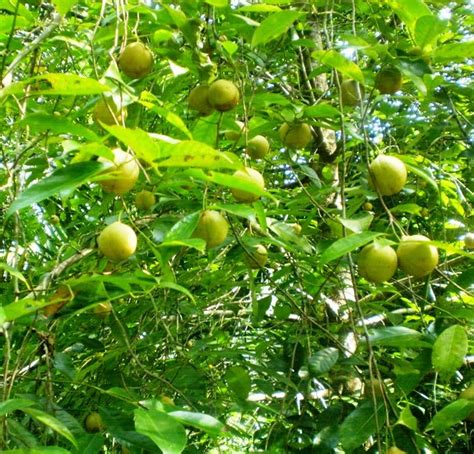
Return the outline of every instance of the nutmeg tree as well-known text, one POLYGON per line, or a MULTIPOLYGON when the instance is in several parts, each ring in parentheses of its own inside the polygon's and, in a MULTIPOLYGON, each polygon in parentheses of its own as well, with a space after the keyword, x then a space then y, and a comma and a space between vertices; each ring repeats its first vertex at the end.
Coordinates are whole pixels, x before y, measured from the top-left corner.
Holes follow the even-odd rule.
POLYGON ((272 1, 184 0, 98 2, 66 0, 30 2, 2 2, 0 74, 1 144, 0 328, 1 356, 0 450, 7 452, 63 453, 300 452, 305 453, 472 452, 472 356, 468 340, 472 334, 473 266, 472 87, 470 83, 473 50, 468 1, 432 2, 426 0, 368 1, 272 1))

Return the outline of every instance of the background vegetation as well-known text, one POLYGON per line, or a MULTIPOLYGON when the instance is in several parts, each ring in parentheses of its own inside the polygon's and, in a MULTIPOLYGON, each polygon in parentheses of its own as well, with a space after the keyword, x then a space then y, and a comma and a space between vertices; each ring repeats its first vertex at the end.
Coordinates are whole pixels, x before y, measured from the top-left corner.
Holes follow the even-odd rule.
POLYGON ((0 448, 5 452, 64 453, 133 452, 227 452, 385 453, 391 445, 410 453, 471 453, 473 402, 458 396, 471 382, 474 271, 471 256, 461 240, 473 228, 472 159, 472 2, 460 0, 308 1, 270 0, 259 2, 217 0, 125 2, 0 0, 1 218, 0 254, 1 392, 0 448), (396 246, 403 234, 423 234, 435 242, 441 256, 438 268, 420 281, 398 271, 390 282, 374 285, 358 275, 357 250, 377 237, 396 246), (113 147, 129 148, 141 161, 140 178, 133 190, 120 197, 105 193, 97 182, 104 167, 96 157, 108 157, 113 147), (187 97, 193 86, 220 78, 233 80, 242 98, 233 110, 201 117, 187 107, 187 97), (368 163, 381 152, 399 157, 408 166, 408 182, 399 194, 382 198, 368 185, 368 163), (138 234, 138 251, 127 261, 111 263, 97 251, 97 236, 106 225, 120 218, 138 234), (205 241, 191 237, 203 207, 224 212, 231 228, 224 244, 206 251, 205 241), (116 64, 126 43, 144 41, 154 54, 154 69, 141 80, 129 79, 116 64), (231 174, 245 163, 261 172, 266 180, 266 194, 256 203, 237 203, 228 189, 240 184, 231 174), (302 150, 285 149, 277 132, 282 122, 304 121, 313 127, 314 141, 302 150), (103 96, 111 96, 129 112, 118 126, 101 125, 92 119, 92 109, 103 96), (373 86, 378 70, 393 65, 403 73, 403 89, 384 96, 373 86), (356 79, 365 89, 365 97, 355 107, 343 106, 340 87, 345 79, 356 79), (272 151, 262 160, 251 160, 244 152, 246 141, 258 134, 268 137, 272 151), (269 250, 265 268, 252 271, 242 258, 257 242, 269 250), (150 211, 137 210, 133 197, 142 189, 153 191, 158 199, 150 211), (96 433, 87 432, 83 422, 90 412, 99 412, 103 424, 96 433), (247 130, 236 140, 229 140, 224 132, 239 129, 234 120, 244 121, 247 130), (103 303, 111 302, 112 312, 104 318, 93 313, 103 303))

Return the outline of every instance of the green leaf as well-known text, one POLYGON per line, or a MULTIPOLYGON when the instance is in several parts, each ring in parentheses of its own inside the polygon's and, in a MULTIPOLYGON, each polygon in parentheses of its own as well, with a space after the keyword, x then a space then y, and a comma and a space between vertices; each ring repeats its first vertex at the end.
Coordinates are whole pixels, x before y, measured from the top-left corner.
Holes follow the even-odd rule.
POLYGON ((388 327, 369 330, 369 340, 372 345, 390 346, 397 347, 413 347, 420 346, 431 347, 431 344, 423 334, 415 330, 401 326, 395 326, 391 327, 388 327))
POLYGON ((53 115, 49 115, 45 113, 34 113, 29 115, 19 122, 20 125, 27 125, 31 128, 31 132, 39 132, 50 131, 59 134, 64 134, 80 136, 92 141, 99 140, 99 137, 91 130, 83 125, 77 124, 66 118, 60 117, 53 115))
POLYGON ((474 55, 474 41, 465 42, 448 44, 440 46, 434 51, 433 56, 433 61, 437 63, 442 63, 461 62, 469 58, 472 58, 472 55, 474 55))
POLYGON ((432 352, 432 362, 435 369, 444 379, 449 379, 464 362, 464 358, 468 351, 468 339, 465 329, 459 325, 453 325, 442 332, 435 341, 432 352))
POLYGON ((338 217, 338 221, 344 226, 352 233, 360 233, 369 229, 370 226, 374 217, 371 213, 366 213, 360 215, 355 218, 351 219, 347 219, 338 217))
POLYGON ((19 410, 33 406, 35 403, 34 401, 26 399, 10 399, 0 403, 0 415, 5 415, 14 411, 19 410))
POLYGON ((15 212, 66 190, 72 190, 90 180, 90 178, 103 170, 104 166, 102 163, 94 161, 88 161, 69 165, 54 172, 41 180, 21 193, 17 199, 15 200, 7 211, 7 217, 15 212))
POLYGON ((46 306, 51 304, 51 301, 41 300, 35 300, 31 298, 25 298, 12 303, 2 307, 0 307, 0 324, 6 321, 13 321, 23 316, 33 313, 46 306))
POLYGON ((70 451, 63 448, 57 447, 31 447, 33 448, 28 448, 12 450, 2 451, 5 454, 70 454, 70 451))
POLYGON ((57 352, 54 357, 54 367, 61 372, 67 377, 74 381, 76 373, 73 362, 70 356, 63 352, 57 352))
POLYGON ((104 93, 110 90, 110 88, 93 79, 78 76, 74 74, 59 73, 57 74, 51 73, 30 78, 23 81, 12 84, 4 89, 0 90, 0 97, 11 95, 23 95, 29 85, 29 95, 52 95, 75 96, 83 95, 86 96, 104 93))
POLYGON ((332 50, 325 51, 321 50, 315 51, 311 54, 313 58, 317 59, 321 64, 330 66, 341 73, 345 76, 351 79, 364 83, 364 77, 362 72, 358 65, 347 58, 340 53, 335 50, 331 49, 332 50))
POLYGON ((408 203, 404 204, 399 204, 389 210, 393 213, 408 213, 412 214, 419 215, 422 209, 422 207, 415 203, 408 203))
POLYGON ((418 167, 407 162, 407 159, 403 159, 405 158, 401 156, 397 156, 402 160, 404 161, 408 171, 418 176, 424 180, 432 186, 436 191, 436 192, 440 192, 439 191, 438 185, 435 179, 431 177, 428 173, 418 167))
POLYGON ((308 118, 332 118, 339 117, 340 111, 334 107, 326 103, 321 103, 304 109, 304 116, 308 118))
POLYGON ((415 27, 417 20, 421 17, 431 15, 431 11, 422 0, 388 0, 387 2, 393 10, 407 26, 411 32, 414 32, 415 27))
POLYGON ((28 289, 30 289, 30 286, 28 282, 21 272, 5 263, 0 263, 0 269, 2 269, 10 274, 25 284, 28 289))
POLYGON ((416 22, 415 29, 415 40, 418 46, 423 49, 426 48, 430 48, 435 45, 439 34, 443 32, 446 27, 445 22, 435 16, 432 15, 420 16, 416 22))
POLYGON ((281 11, 281 8, 275 5, 260 4, 256 4, 254 5, 244 6, 237 9, 237 12, 241 13, 242 12, 253 12, 260 13, 273 12, 277 12, 281 11))
POLYGON ((205 0, 205 4, 206 3, 212 6, 220 8, 220 7, 224 7, 228 6, 229 0, 205 0))
POLYGON ((383 234, 376 232, 370 232, 366 231, 361 233, 349 235, 336 241, 327 248, 321 255, 321 263, 326 264, 337 259, 354 250, 372 241, 383 234))
POLYGON ((147 436, 162 450, 164 454, 178 454, 182 452, 186 446, 187 440, 186 433, 184 427, 172 417, 165 413, 155 410, 146 410, 139 408, 134 411, 135 427, 137 432, 147 436))
POLYGON ((60 14, 64 16, 65 15, 69 12, 74 5, 79 1, 77 0, 53 0, 52 2, 60 14))
POLYGON ((228 369, 225 374, 225 379, 229 388, 238 398, 243 400, 247 399, 249 393, 251 389, 251 381, 247 370, 242 367, 238 366, 233 366, 228 369))
POLYGON ((244 165, 234 153, 217 151, 208 145, 197 141, 182 141, 176 144, 167 144, 163 145, 163 150, 164 154, 169 155, 168 159, 155 163, 159 167, 193 167, 215 169, 219 168, 224 169, 240 169, 244 165))
POLYGON ((454 425, 467 418, 470 414, 474 412, 474 400, 458 399, 442 408, 442 409, 435 414, 428 427, 433 427, 438 436, 454 425))
POLYGON ((184 172, 185 175, 204 181, 211 182, 219 185, 243 190, 257 195, 270 197, 272 196, 263 190, 256 184, 242 178, 227 174, 219 173, 214 171, 210 171, 206 173, 200 169, 189 169, 184 172))
POLYGON ((265 19, 255 31, 252 38, 252 47, 267 43, 277 38, 286 32, 293 23, 295 21, 305 14, 301 12, 288 10, 275 13, 265 19))
POLYGON ((365 402, 348 415, 341 425, 339 430, 340 438, 340 442, 345 449, 350 450, 360 446, 372 435, 378 430, 376 429, 383 427, 386 417, 385 407, 383 403, 379 404, 375 409, 372 402, 365 402))
POLYGON ((149 134, 140 128, 132 129, 117 125, 110 126, 103 124, 102 126, 111 134, 132 150, 138 158, 143 160, 150 164, 154 164, 154 161, 162 157, 160 143, 152 138, 149 134))
POLYGON ((190 214, 186 216, 173 225, 164 238, 164 242, 167 242, 177 240, 183 240, 191 238, 192 235, 198 223, 201 212, 199 211, 190 214))
POLYGON ((413 431, 416 432, 418 431, 418 422, 416 418, 412 413, 409 406, 407 404, 400 413, 398 420, 395 424, 403 425, 407 427, 413 431))
POLYGON ((312 356, 308 360, 308 369, 311 374, 316 377, 322 375, 331 370, 333 366, 337 363, 339 356, 339 352, 336 348, 330 347, 319 351, 312 356))
POLYGON ((75 438, 66 425, 65 425, 60 421, 56 418, 49 414, 40 410, 31 408, 26 408, 28 409, 23 409, 24 412, 32 417, 50 428, 54 431, 68 440, 76 447, 78 446, 75 438))
POLYGON ((172 411, 167 414, 174 418, 179 422, 185 425, 189 425, 204 431, 212 435, 217 435, 221 434, 225 427, 225 425, 215 418, 209 415, 199 413, 184 411, 172 411))

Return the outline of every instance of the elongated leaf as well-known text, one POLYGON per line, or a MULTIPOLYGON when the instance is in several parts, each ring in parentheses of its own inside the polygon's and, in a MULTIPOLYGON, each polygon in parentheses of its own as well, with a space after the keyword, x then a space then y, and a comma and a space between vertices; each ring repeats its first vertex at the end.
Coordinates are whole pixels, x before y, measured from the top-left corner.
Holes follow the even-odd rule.
POLYGON ((325 51, 320 50, 312 52, 312 57, 316 59, 324 65, 327 65, 335 69, 347 77, 358 81, 364 84, 364 77, 362 72, 358 65, 347 58, 335 50, 331 50, 325 51))
POLYGON ((418 46, 422 48, 431 47, 435 44, 440 33, 443 32, 447 25, 442 20, 435 16, 431 15, 425 15, 427 16, 422 16, 416 21, 415 30, 415 40, 418 46))
POLYGON ((61 15, 66 15, 70 10, 78 1, 79 0, 53 0, 53 3, 56 8, 61 15))
POLYGON ((388 0, 387 2, 394 11, 413 33, 417 20, 421 17, 430 15, 432 14, 430 10, 422 0, 388 0))
POLYGON ((34 113, 29 115, 20 122, 21 125, 27 125, 31 127, 32 132, 39 132, 50 131, 54 133, 61 134, 76 135, 94 141, 99 139, 97 135, 91 130, 83 125, 77 124, 70 120, 69 119, 43 113, 34 113))
POLYGON ((26 408, 28 409, 23 409, 24 412, 32 417, 38 421, 49 427, 54 431, 68 440, 76 447, 78 446, 77 442, 75 438, 68 428, 60 421, 56 418, 49 414, 40 410, 31 408, 26 408))
POLYGON ((423 334, 415 330, 401 326, 395 326, 391 327, 388 327, 369 330, 369 339, 372 345, 378 345, 399 347, 418 346, 422 346, 431 347, 431 344, 423 334))
POLYGON ((465 329, 459 325, 453 325, 445 330, 439 335, 434 344, 432 354, 432 362, 435 369, 443 377, 447 379, 450 378, 463 363, 468 350, 468 339, 465 329))
POLYGON ((436 413, 428 427, 433 427, 438 436, 454 425, 460 422, 466 418, 472 413, 474 412, 474 400, 458 399, 442 408, 441 410, 436 413))
POLYGON ((306 118, 336 118, 340 115, 340 111, 334 107, 325 103, 321 103, 307 108, 303 111, 306 118))
POLYGON ((33 77, 23 81, 12 84, 4 89, 0 90, 0 97, 11 95, 19 95, 23 94, 25 89, 30 85, 30 94, 43 95, 55 95, 72 96, 100 94, 110 90, 110 88, 93 79, 83 77, 73 74, 57 73, 59 74, 51 73, 33 77))
POLYGON ((146 410, 139 408, 134 411, 135 417, 135 423, 136 431, 147 436, 162 450, 164 454, 179 454, 184 450, 187 440, 186 433, 184 427, 172 417, 165 413, 154 410, 146 410))
POLYGON ((5 263, 0 263, 0 269, 2 269, 10 274, 22 282, 29 288, 30 288, 30 286, 28 282, 21 272, 5 263))
POLYGON ((308 370, 313 376, 317 376, 325 374, 327 372, 336 364, 339 357, 339 352, 336 348, 330 347, 319 351, 312 356, 308 360, 308 370))
POLYGON ((204 431, 212 435, 217 435, 221 434, 225 427, 225 425, 215 418, 209 415, 199 413, 184 411, 173 411, 168 413, 168 415, 174 418, 181 423, 185 425, 189 425, 204 431))
POLYGON ((67 166, 54 172, 29 188, 22 192, 16 200, 15 200, 7 211, 7 217, 15 212, 59 193, 62 191, 74 189, 88 181, 93 176, 99 173, 104 168, 104 164, 96 161, 88 161, 72 164, 67 166))
POLYGON ((376 232, 370 232, 366 231, 361 233, 351 235, 340 239, 335 242, 325 250, 321 256, 321 262, 324 264, 328 263, 341 257, 348 253, 353 251, 358 248, 361 247, 370 242, 383 234, 376 232))
POLYGON ((5 454, 70 454, 70 451, 63 448, 57 447, 31 447, 33 448, 28 448, 12 450, 2 451, 5 454))
POLYGON ((386 416, 385 408, 383 403, 379 404, 375 409, 372 402, 366 402, 358 407, 351 413, 346 418, 340 427, 340 441, 343 447, 348 450, 356 448, 362 445, 370 436, 376 432, 378 428, 382 428, 384 424, 386 416))
POLYGON ((196 212, 186 216, 180 220, 175 224, 172 227, 166 235, 164 239, 165 242, 176 240, 182 240, 189 239, 192 235, 198 223, 201 212, 196 212))
POLYGON ((0 415, 5 415, 14 411, 19 410, 33 406, 35 403, 34 401, 26 399, 10 399, 0 403, 0 415))
POLYGON ((434 62, 441 63, 460 62, 472 57, 474 54, 474 41, 467 42, 447 44, 440 46, 434 51, 433 58, 434 62))
POLYGON ((157 163, 157 167, 193 167, 215 169, 221 168, 224 169, 238 169, 243 167, 243 164, 235 154, 228 152, 224 152, 218 151, 207 145, 201 142, 193 141, 183 141, 173 145, 168 144, 164 147, 170 156, 166 159, 157 163))
POLYGON ((205 0, 205 4, 206 3, 210 5, 219 8, 228 6, 229 2, 229 0, 205 0))
POLYGON ((290 26, 299 18, 304 15, 304 13, 295 11, 282 11, 273 14, 265 19, 255 31, 252 38, 252 47, 267 43, 277 38, 283 34, 286 33, 290 26))
POLYGON ((400 413, 398 420, 395 424, 403 425, 407 427, 415 432, 418 430, 418 422, 416 418, 412 413, 409 406, 406 406, 400 413))
POLYGON ((43 300, 35 300, 31 298, 24 298, 26 299, 19 300, 15 302, 2 307, 0 307, 0 322, 3 323, 6 321, 13 321, 23 316, 33 313, 46 306, 51 304, 51 301, 43 300))
POLYGON ((108 132, 118 139, 132 150, 138 158, 143 160, 150 164, 161 157, 161 150, 159 142, 151 138, 149 134, 140 128, 132 129, 117 125, 110 126, 106 125, 102 125, 108 132))

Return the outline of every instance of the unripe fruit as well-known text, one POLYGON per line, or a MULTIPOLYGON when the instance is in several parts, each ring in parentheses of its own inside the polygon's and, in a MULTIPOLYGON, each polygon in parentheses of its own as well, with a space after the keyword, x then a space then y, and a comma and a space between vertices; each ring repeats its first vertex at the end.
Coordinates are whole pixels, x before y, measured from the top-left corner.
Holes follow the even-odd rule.
POLYGON ((294 223, 290 225, 292 227, 295 234, 297 235, 301 235, 302 231, 302 227, 301 225, 297 223, 294 223))
POLYGON ((120 124, 126 117, 126 108, 123 109, 123 116, 121 109, 117 105, 112 98, 101 98, 96 104, 93 111, 93 120, 97 123, 101 122, 107 125, 111 125, 120 124))
POLYGON ((239 140, 245 132, 246 130, 245 125, 243 122, 239 121, 235 121, 235 122, 239 128, 239 131, 233 130, 229 130, 225 132, 225 135, 226 139, 234 141, 239 140))
POLYGON ((373 210, 373 206, 372 203, 368 202, 365 202, 362 207, 364 211, 369 211, 373 210))
POLYGON ((188 104, 189 108, 196 111, 201 115, 206 116, 212 113, 214 109, 209 103, 208 97, 209 89, 209 85, 198 85, 191 90, 188 97, 188 104))
POLYGON ((92 433, 103 431, 105 427, 101 417, 99 413, 95 412, 91 412, 86 418, 85 423, 85 427, 87 432, 92 433))
POLYGON ((378 73, 375 80, 375 87, 383 94, 393 94, 401 89, 402 83, 402 75, 399 69, 394 67, 389 67, 381 70, 378 73))
POLYGON ((437 248, 429 244, 430 239, 422 235, 415 235, 411 236, 403 236, 397 250, 398 261, 400 269, 406 273, 416 278, 420 278, 431 273, 438 264, 438 253, 437 248))
MULTIPOLYGON (((239 169, 232 175, 256 184, 260 189, 265 190, 265 184, 263 176, 257 170, 247 167, 244 169, 239 169)), ((250 203, 256 201, 261 197, 259 195, 240 189, 232 188, 231 191, 235 199, 240 202, 245 202, 250 203)))
POLYGON ((99 183, 106 192, 111 192, 117 195, 121 195, 129 191, 135 184, 139 175, 139 166, 135 158, 130 154, 118 148, 112 150, 113 156, 113 162, 101 157, 98 160, 109 165, 109 169, 106 170, 106 173, 111 175, 110 179, 101 180, 99 183))
POLYGON ((371 282, 376 283, 381 283, 390 280, 396 271, 398 262, 397 254, 393 248, 389 246, 381 246, 376 243, 372 243, 364 247, 358 257, 358 264, 359 274, 371 282))
POLYGON ((209 88, 208 97, 209 104, 219 111, 226 111, 230 110, 235 107, 238 103, 240 99, 239 91, 235 84, 231 81, 221 79, 212 83, 209 88))
POLYGON ((341 94, 342 104, 345 106, 355 106, 359 105, 361 100, 364 96, 365 90, 363 86, 354 80, 350 79, 351 80, 346 80, 341 83, 341 94))
POLYGON ((117 221, 104 228, 98 238, 98 243, 99 249, 104 256, 114 261, 122 261, 134 254, 137 246, 137 238, 133 229, 127 225, 117 221))
POLYGON ((244 260, 247 265, 252 269, 258 269, 264 267, 267 261, 268 257, 268 253, 266 248, 263 245, 259 244, 248 248, 248 251, 244 255, 244 260))
POLYGON ((305 123, 298 123, 290 125, 288 123, 284 123, 279 127, 279 132, 280 138, 285 147, 292 149, 300 149, 304 148, 312 141, 313 137, 311 129, 309 125, 305 123))
POLYGON ((393 446, 388 449, 387 454, 407 454, 406 451, 401 450, 398 448, 394 446, 393 446))
POLYGON ((469 233, 465 235, 464 240, 464 245, 466 249, 474 249, 474 233, 469 233))
POLYGON ((388 196, 393 195, 401 191, 405 184, 407 179, 407 170, 404 163, 399 159, 395 157, 382 154, 372 161, 369 167, 369 182, 371 185, 375 185, 383 196, 388 196))
POLYGON ((135 42, 126 46, 120 55, 119 60, 119 68, 129 77, 135 79, 139 79, 147 75, 152 70, 153 64, 153 55, 146 45, 140 42, 135 42))
POLYGON ((262 135, 258 135, 249 140, 247 145, 246 152, 251 158, 256 159, 261 159, 265 157, 269 151, 270 147, 268 140, 262 135))
POLYGON ((52 215, 50 218, 50 224, 52 225, 56 225, 60 223, 60 218, 56 215, 52 215))
POLYGON ((156 201, 155 195, 151 192, 146 190, 142 190, 142 191, 136 194, 135 197, 135 204, 137 208, 137 209, 141 210, 146 211, 150 210, 154 205, 156 201))
POLYGON ((105 301, 96 305, 93 309, 94 315, 101 319, 104 319, 108 317, 112 311, 112 306, 110 302, 109 301, 105 301))
POLYGON ((226 220, 219 212, 212 210, 204 210, 201 214, 198 224, 192 236, 205 240, 208 248, 211 248, 220 245, 226 239, 228 232, 228 224, 226 220))

